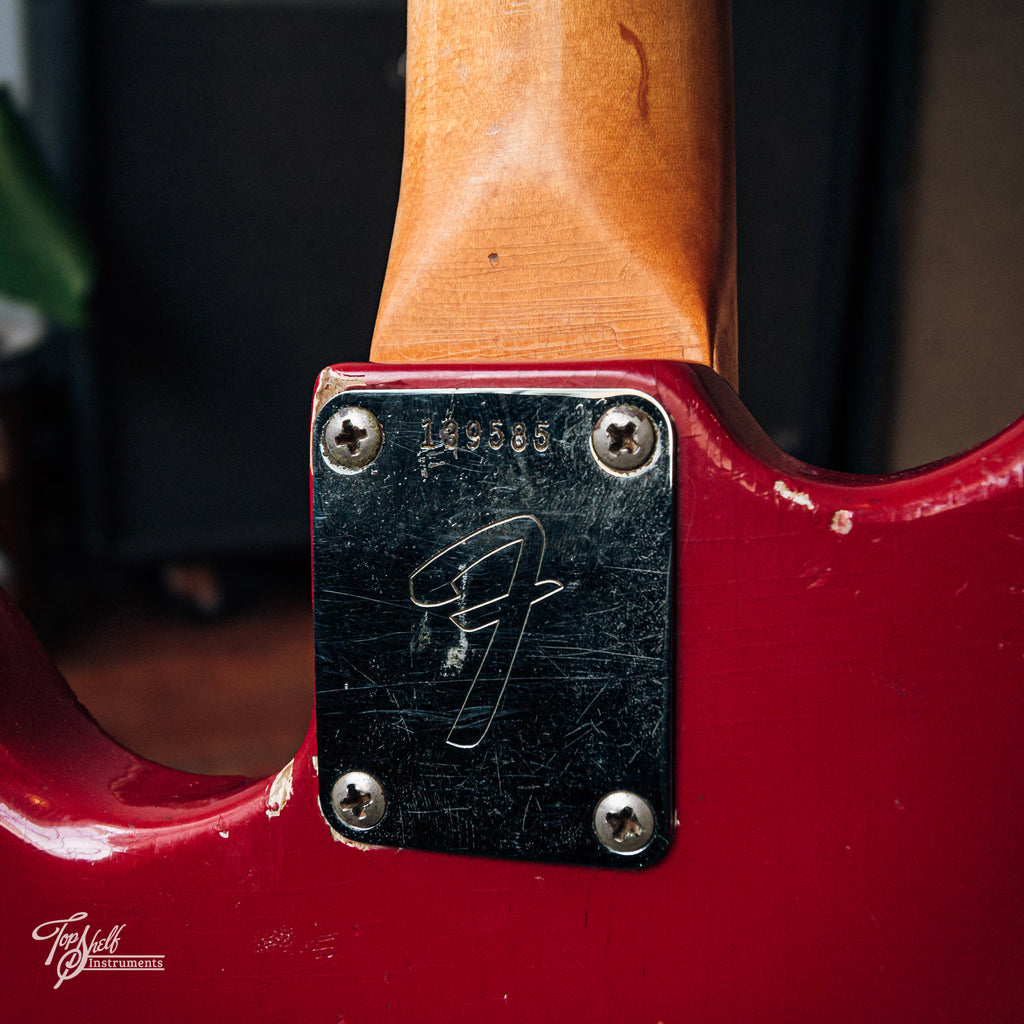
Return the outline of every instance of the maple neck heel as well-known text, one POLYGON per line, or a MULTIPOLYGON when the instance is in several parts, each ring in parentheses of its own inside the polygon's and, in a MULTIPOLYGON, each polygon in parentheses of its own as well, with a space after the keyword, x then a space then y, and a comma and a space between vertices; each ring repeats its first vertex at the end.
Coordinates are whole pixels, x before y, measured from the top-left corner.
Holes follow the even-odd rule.
POLYGON ((736 383, 734 163, 729 9, 726 3, 662 2, 613 10, 589 0, 555 0, 545 3, 415 0, 409 4, 408 81, 405 151, 399 208, 371 355, 374 362, 513 361, 661 358, 705 363, 736 383))

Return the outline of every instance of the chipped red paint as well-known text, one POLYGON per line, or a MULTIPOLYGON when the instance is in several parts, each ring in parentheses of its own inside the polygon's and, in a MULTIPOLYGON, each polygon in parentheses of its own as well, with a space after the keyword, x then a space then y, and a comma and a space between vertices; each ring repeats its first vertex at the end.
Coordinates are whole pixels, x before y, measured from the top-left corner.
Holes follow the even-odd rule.
POLYGON ((624 387, 644 389, 668 408, 677 430, 679 475, 676 736, 677 828, 664 862, 639 874, 353 847, 333 838, 317 809, 314 735, 309 733, 286 776, 254 782, 188 775, 144 762, 107 739, 80 709, 10 603, 0 604, 0 865, 0 941, 5 1019, 16 1021, 363 1021, 812 1022, 1006 1021, 1024 1019, 1024 884, 1024 770, 1024 421, 968 454, 922 471, 864 480, 803 467, 771 446, 711 371, 665 363, 528 368, 345 367, 343 373, 376 387, 624 387))

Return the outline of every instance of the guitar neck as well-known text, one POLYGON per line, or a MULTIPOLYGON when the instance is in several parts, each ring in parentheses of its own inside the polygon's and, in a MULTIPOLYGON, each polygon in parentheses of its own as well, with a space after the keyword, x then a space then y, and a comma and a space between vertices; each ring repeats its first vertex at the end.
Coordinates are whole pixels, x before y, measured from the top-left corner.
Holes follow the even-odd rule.
POLYGON ((405 151, 399 209, 370 358, 378 362, 493 361, 527 362, 561 359, 666 358, 708 364, 736 383, 734 183, 729 5, 721 0, 661 0, 642 5, 589 0, 410 0, 405 151))

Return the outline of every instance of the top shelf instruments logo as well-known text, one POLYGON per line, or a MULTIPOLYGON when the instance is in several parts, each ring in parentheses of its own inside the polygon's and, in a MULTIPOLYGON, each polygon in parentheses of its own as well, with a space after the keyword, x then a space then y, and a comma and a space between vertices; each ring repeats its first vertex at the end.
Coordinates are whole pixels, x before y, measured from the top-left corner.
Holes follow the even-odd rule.
POLYGON ((58 975, 54 989, 85 971, 164 971, 164 958, 163 954, 117 955, 126 923, 116 924, 105 930, 83 922, 88 918, 87 912, 81 911, 64 918, 47 921, 37 926, 32 933, 33 940, 50 943, 44 966, 54 966, 58 975))

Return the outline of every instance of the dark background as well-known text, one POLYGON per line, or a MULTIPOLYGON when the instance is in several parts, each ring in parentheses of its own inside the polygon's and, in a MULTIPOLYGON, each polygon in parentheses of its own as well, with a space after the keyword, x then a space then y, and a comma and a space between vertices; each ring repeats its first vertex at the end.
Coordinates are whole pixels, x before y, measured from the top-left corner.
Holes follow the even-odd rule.
MULTIPOLYGON (((26 378, 38 397, 28 404, 35 575, 49 603, 59 602, 60 580, 176 561, 304 558, 308 543, 307 430, 312 385, 322 365, 367 357, 397 197, 402 147, 404 7, 401 3, 196 3, 137 0, 43 0, 25 5, 32 121, 55 174, 95 240, 102 268, 91 331, 57 334, 26 378)), ((908 168, 923 20, 918 0, 762 0, 734 5, 738 190, 741 395, 766 430, 789 451, 818 465, 861 471, 884 469, 892 363, 898 202, 908 168)))

